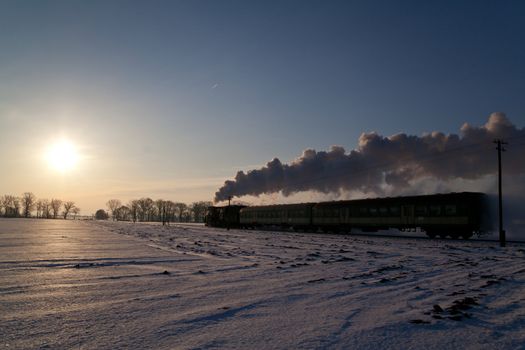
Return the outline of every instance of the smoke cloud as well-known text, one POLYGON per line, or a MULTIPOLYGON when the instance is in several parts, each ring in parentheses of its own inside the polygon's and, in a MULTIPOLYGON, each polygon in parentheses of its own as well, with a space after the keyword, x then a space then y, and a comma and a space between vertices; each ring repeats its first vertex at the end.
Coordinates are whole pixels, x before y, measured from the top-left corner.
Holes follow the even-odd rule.
POLYGON ((276 157, 260 169, 238 172, 233 180, 228 180, 215 194, 215 202, 227 200, 229 196, 238 197, 247 195, 258 196, 262 194, 281 193, 286 196, 303 191, 315 191, 323 193, 339 193, 343 191, 356 191, 378 195, 401 193, 423 179, 431 178, 440 181, 475 180, 497 173, 497 154, 493 140, 499 138, 509 142, 509 150, 514 149, 503 157, 509 160, 504 162, 505 175, 517 175, 525 173, 525 159, 523 151, 511 145, 525 142, 525 128, 518 128, 502 113, 492 113, 485 125, 477 127, 465 123, 461 128, 459 134, 445 134, 441 132, 434 132, 418 136, 401 133, 386 137, 373 132, 361 134, 357 148, 347 153, 343 147, 333 146, 327 151, 316 151, 312 149, 306 149, 301 156, 288 164, 284 164, 276 157))

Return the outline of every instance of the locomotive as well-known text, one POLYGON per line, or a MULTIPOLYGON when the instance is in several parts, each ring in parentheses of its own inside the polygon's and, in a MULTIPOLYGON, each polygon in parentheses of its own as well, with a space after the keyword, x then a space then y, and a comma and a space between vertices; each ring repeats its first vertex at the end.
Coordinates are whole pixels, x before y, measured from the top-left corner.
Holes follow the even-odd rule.
POLYGON ((473 192, 456 193, 365 199, 324 202, 257 206, 243 206, 237 205, 207 208, 206 226, 252 229, 267 227, 296 230, 348 233, 353 229, 358 229, 364 232, 376 232, 380 230, 396 229, 404 231, 424 231, 431 239, 437 236, 468 239, 474 235, 483 233, 488 227, 488 207, 486 194, 473 192))

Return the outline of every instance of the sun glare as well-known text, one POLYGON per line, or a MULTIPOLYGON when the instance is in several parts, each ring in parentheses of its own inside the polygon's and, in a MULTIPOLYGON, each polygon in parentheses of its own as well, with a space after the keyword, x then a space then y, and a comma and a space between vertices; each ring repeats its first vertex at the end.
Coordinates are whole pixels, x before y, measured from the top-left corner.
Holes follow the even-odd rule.
POLYGON ((78 154, 76 149, 74 145, 70 142, 66 140, 60 140, 55 143, 47 150, 46 155, 46 159, 49 166, 55 170, 61 172, 66 172, 72 170, 76 165, 78 161, 78 154))

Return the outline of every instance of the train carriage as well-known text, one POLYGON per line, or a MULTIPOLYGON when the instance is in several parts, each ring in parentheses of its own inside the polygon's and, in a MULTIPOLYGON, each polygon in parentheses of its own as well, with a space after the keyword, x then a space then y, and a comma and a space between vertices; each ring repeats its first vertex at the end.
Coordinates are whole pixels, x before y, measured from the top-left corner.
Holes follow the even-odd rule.
POLYGON ((240 211, 240 223, 241 227, 248 227, 252 228, 263 226, 276 226, 299 229, 311 227, 312 223, 311 216, 312 218, 311 211, 314 204, 312 203, 303 203, 299 204, 277 205, 247 207, 240 211))
POLYGON ((469 238, 474 234, 489 229, 484 223, 487 211, 486 197, 483 193, 467 192, 414 196, 354 200, 313 203, 289 204, 285 205, 213 207, 207 223, 211 226, 254 228, 266 226, 318 231, 349 232, 353 229, 358 229, 367 232, 390 229, 411 230, 418 228, 425 232, 429 237, 444 236, 469 238))
POLYGON ((481 193, 464 192, 456 193, 417 196, 384 198, 318 203, 313 208, 313 226, 325 231, 350 231, 353 227, 365 231, 374 231, 390 229, 398 229, 402 230, 420 228, 431 237, 438 235, 468 238, 481 230, 482 220, 485 210, 485 195, 481 193))

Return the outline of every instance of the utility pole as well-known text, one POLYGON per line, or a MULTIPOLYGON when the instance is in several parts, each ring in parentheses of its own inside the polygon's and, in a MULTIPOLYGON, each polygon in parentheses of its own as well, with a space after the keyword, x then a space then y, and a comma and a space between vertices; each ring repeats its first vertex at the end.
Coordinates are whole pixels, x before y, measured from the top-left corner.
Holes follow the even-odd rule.
POLYGON ((501 156, 501 152, 506 151, 502 145, 508 144, 500 139, 497 139, 493 142, 497 144, 498 158, 498 187, 499 201, 498 199, 499 205, 499 238, 501 247, 506 247, 506 241, 505 232, 503 229, 503 222, 502 199, 502 177, 501 156))
POLYGON ((231 215, 231 210, 230 208, 232 196, 230 196, 232 195, 228 196, 228 207, 227 212, 228 214, 226 215, 227 229, 229 232, 230 228, 230 222, 229 218, 231 215))

